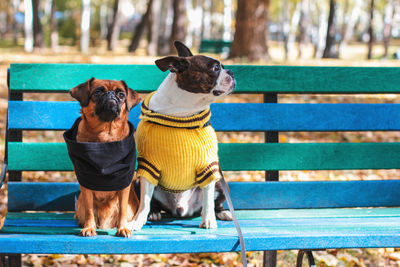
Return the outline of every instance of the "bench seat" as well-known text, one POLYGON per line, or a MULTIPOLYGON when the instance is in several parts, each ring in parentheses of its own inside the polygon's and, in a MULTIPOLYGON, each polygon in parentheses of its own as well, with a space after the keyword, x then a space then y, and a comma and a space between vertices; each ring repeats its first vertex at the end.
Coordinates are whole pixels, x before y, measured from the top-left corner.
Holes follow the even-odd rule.
MULTIPOLYGON (((73 213, 13 213, 9 212, 0 239, 0 250, 5 253, 55 253, 78 254, 165 253, 225 252, 230 251, 237 251, 239 247, 236 231, 233 222, 218 221, 218 229, 209 230, 197 228, 201 218, 179 220, 165 219, 160 222, 151 222, 145 225, 141 231, 135 232, 131 238, 115 238, 115 230, 98 230, 98 237, 84 238, 78 236, 80 229, 73 217, 73 213)), ((246 247, 248 251, 285 249, 299 249, 354 248, 400 246, 400 208, 374 208, 350 209, 290 209, 268 210, 238 210, 237 214, 246 242, 246 247)))
MULTIPOLYGON (((244 236, 247 251, 267 251, 264 256, 272 267, 276 261, 276 250, 299 249, 298 263, 300 267, 305 251, 313 266, 312 249, 349 248, 400 247, 400 181, 398 176, 392 178, 398 180, 279 182, 279 171, 400 169, 400 142, 378 138, 368 142, 352 142, 332 140, 279 143, 279 132, 400 131, 400 104, 388 103, 347 103, 343 98, 336 101, 341 103, 300 103, 278 103, 280 94, 400 94, 400 67, 316 67, 294 66, 257 66, 235 65, 226 67, 234 72, 237 82, 236 94, 261 94, 265 103, 216 103, 210 106, 213 114, 211 122, 216 131, 264 133, 265 139, 252 143, 219 143, 220 164, 224 171, 265 171, 268 182, 229 182, 231 196, 244 236)), ((79 114, 79 104, 75 101, 55 101, 51 98, 40 101, 24 101, 25 93, 66 93, 73 87, 90 78, 125 80, 130 87, 140 93, 155 91, 167 74, 160 71, 153 65, 43 64, 11 64, 9 75, 9 98, 4 173, 8 166, 8 212, 4 226, 0 232, 0 255, 0 261, 6 259, 21 264, 20 254, 71 254, 183 253, 239 251, 240 246, 233 222, 218 221, 218 229, 199 229, 200 218, 178 220, 166 218, 159 222, 148 222, 141 231, 133 233, 131 238, 114 237, 115 230, 99 230, 96 237, 78 237, 80 229, 73 218, 74 204, 79 192, 78 183, 21 182, 24 171, 73 171, 65 144, 54 140, 23 140, 23 133, 31 131, 62 131, 70 127, 79 114)), ((130 120, 137 126, 140 109, 138 105, 130 112, 130 120)))
MULTIPOLYGON (((229 183, 232 198, 237 209, 237 214, 246 242, 247 251, 295 249, 353 248, 400 246, 400 211, 399 204, 400 180, 389 181, 283 182, 233 182, 229 183)), ((4 253, 30 253, 35 254, 46 253, 86 254, 157 253, 222 252, 235 251, 239 249, 238 237, 233 222, 218 221, 218 229, 207 230, 198 228, 200 217, 180 220, 166 218, 160 222, 148 222, 141 231, 135 232, 131 238, 119 238, 114 236, 116 230, 98 230, 98 237, 86 238, 78 236, 80 229, 73 217, 74 200, 79 193, 78 183, 9 182, 9 209, 4 226, 0 232, 0 250, 4 253), (37 212, 20 212, 28 210, 37 212)))

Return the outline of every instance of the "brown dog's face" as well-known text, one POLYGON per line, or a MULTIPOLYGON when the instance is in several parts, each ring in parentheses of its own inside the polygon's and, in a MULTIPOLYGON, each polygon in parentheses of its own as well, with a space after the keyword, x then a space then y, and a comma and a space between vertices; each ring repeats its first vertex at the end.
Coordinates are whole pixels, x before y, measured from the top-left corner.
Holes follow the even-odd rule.
POLYGON ((100 121, 109 122, 114 120, 124 114, 130 111, 133 107, 139 103, 140 99, 138 95, 134 90, 130 89, 124 81, 104 80, 100 80, 92 78, 87 81, 77 86, 70 90, 71 96, 80 102, 81 107, 90 110, 92 114, 89 115, 98 117, 100 121))

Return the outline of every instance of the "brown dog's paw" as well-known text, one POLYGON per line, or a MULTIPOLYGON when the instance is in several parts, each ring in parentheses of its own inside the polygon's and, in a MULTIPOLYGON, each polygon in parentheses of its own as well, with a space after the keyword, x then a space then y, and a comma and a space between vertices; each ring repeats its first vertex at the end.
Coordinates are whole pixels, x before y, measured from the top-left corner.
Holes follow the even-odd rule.
POLYGON ((80 231, 80 235, 86 237, 95 236, 97 235, 96 230, 94 227, 86 227, 88 228, 84 228, 80 231))
POLYGON ((131 231, 128 229, 124 227, 123 228, 119 228, 117 231, 116 236, 123 237, 130 237, 131 235, 131 231))

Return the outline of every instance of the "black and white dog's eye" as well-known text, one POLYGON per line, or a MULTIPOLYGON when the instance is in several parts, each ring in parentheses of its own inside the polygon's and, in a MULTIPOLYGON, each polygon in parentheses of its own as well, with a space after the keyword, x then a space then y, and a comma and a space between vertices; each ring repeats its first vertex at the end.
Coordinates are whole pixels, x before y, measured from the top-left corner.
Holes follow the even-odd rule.
POLYGON ((221 69, 220 65, 219 64, 215 64, 213 67, 213 71, 220 71, 221 69))

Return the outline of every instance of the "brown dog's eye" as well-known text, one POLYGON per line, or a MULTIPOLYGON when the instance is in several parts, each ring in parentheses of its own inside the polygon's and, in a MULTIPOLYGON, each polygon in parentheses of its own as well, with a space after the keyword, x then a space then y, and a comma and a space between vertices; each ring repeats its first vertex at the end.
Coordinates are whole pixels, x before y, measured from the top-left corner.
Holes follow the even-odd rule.
POLYGON ((124 98, 125 96, 126 95, 122 92, 118 92, 118 97, 120 98, 124 98))
POLYGON ((98 89, 97 87, 93 94, 95 95, 99 95, 104 92, 105 88, 103 87, 99 87, 98 89))

